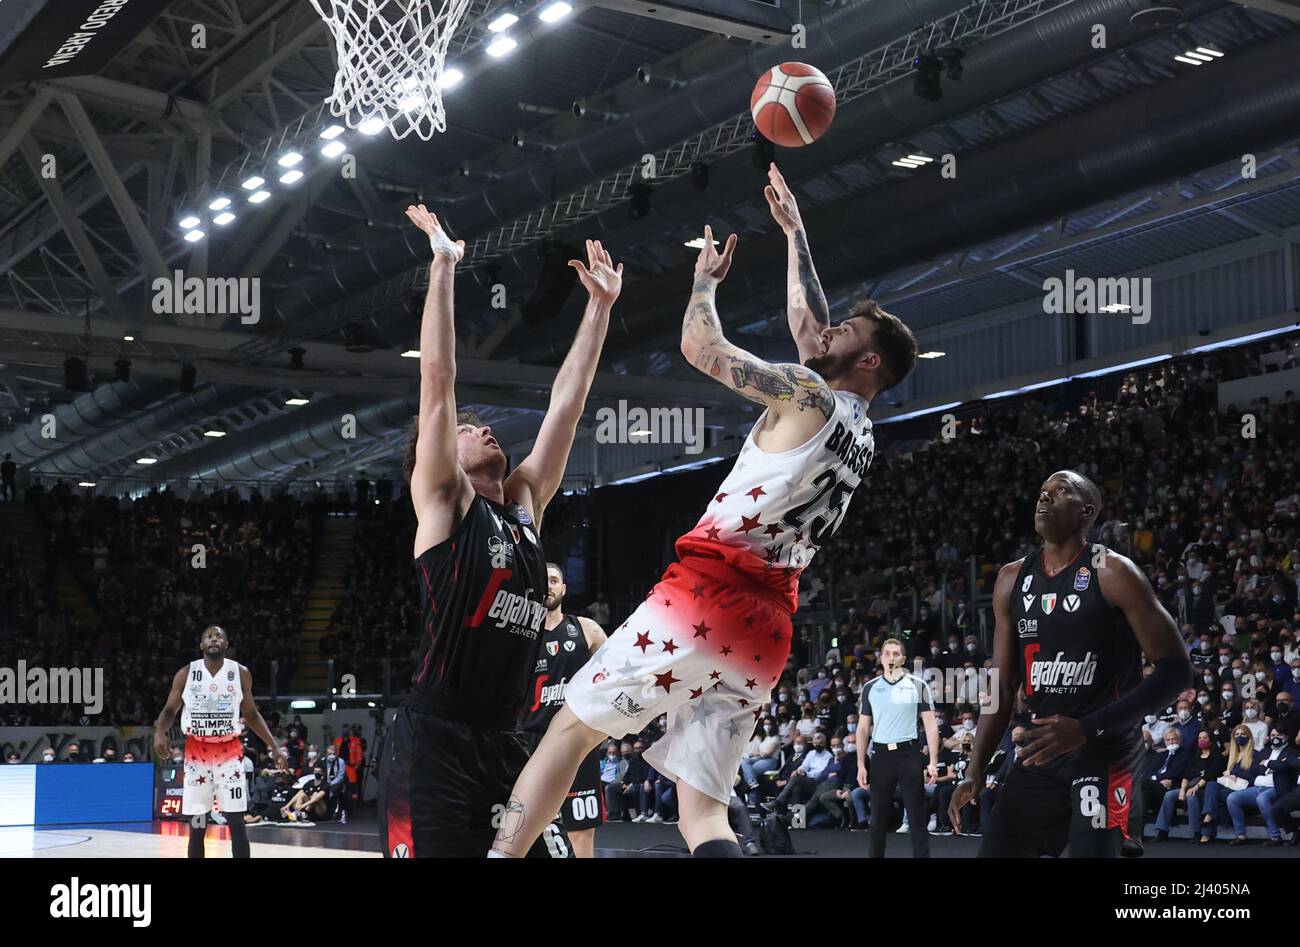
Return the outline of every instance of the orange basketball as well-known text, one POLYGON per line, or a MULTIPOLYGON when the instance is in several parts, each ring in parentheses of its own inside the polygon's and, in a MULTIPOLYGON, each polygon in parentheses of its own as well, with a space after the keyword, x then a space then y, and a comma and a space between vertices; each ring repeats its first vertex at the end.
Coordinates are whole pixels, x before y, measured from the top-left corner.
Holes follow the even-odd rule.
POLYGON ((813 66, 797 62, 787 62, 771 68, 757 82, 751 97, 751 113, 759 132, 771 142, 784 147, 800 147, 810 144, 823 135, 832 123, 836 109, 835 89, 825 75, 813 66))

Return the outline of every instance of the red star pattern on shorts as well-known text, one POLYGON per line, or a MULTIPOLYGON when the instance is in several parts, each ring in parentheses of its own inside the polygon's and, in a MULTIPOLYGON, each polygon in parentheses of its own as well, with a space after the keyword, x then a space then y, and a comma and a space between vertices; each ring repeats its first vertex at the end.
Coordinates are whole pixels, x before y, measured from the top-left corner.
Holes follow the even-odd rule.
POLYGON ((728 494, 724 492, 720 492, 715 498, 715 502, 719 502, 719 503, 723 501, 728 494))
POLYGON ((739 704, 741 708, 748 707, 749 701, 743 698, 739 699, 739 704))
POLYGON ((692 626, 695 631, 694 638, 705 638, 707 641, 707 635, 712 629, 705 622, 701 621, 701 622, 692 626))
POLYGON ((672 654, 677 650, 678 646, 677 647, 671 638, 666 641, 661 642, 663 651, 672 654))
POLYGON ((746 492, 746 494, 752 497, 756 501, 759 496, 766 495, 764 490, 761 485, 746 492))
POLYGON ((761 717, 762 713, 762 709, 763 708, 759 707, 752 712, 756 721, 761 717))
POLYGON ((747 533, 754 529, 758 528, 761 524, 758 516, 750 517, 742 515, 742 522, 738 532, 747 533))
POLYGON ((719 680, 721 675, 719 671, 715 670, 710 673, 710 680, 719 680))
POLYGON ((754 679, 746 679, 746 685, 745 685, 748 689, 752 689, 757 686, 757 681, 754 679))
POLYGON ((671 607, 672 603, 670 599, 666 598, 662 602, 665 607, 671 607))
POLYGON ((752 614, 746 616, 744 620, 745 627, 749 628, 753 626, 755 618, 752 614))
POLYGON ((671 669, 669 671, 655 675, 657 687, 663 687, 667 693, 671 693, 671 685, 680 681, 673 676, 671 669))
POLYGON ((703 688, 695 688, 690 691, 690 699, 695 699, 700 697, 703 692, 703 688))
POLYGON ((708 539, 716 541, 720 539, 720 531, 715 527, 709 527, 706 531, 706 535, 708 539))
POLYGON ((647 631, 646 633, 638 633, 634 647, 639 647, 644 655, 648 646, 653 644, 647 631))
POLYGON ((764 532, 774 539, 784 531, 782 527, 774 523, 769 525, 762 531, 764 532))
POLYGON ((704 592, 704 588, 702 584, 697 584, 691 589, 691 593, 694 598, 699 598, 703 596, 704 592))
POLYGON ((720 653, 725 656, 732 653, 732 648, 728 645, 724 645, 722 648, 720 653))

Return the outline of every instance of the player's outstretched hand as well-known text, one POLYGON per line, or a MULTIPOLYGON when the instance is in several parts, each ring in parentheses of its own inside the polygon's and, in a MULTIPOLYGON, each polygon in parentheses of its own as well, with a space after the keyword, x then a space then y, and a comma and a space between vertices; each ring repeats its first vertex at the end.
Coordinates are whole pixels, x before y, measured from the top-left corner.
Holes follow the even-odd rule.
POLYGON ((586 266, 579 260, 569 260, 568 265, 576 269, 580 281, 588 292, 592 299, 611 304, 617 299, 621 291, 623 267, 621 262, 615 266, 609 253, 603 247, 600 241, 586 240, 586 245, 588 260, 586 266))
POLYGON ((433 252, 450 260, 453 264, 457 263, 463 258, 465 245, 463 240, 451 241, 435 215, 421 204, 417 206, 408 206, 406 213, 407 218, 429 237, 433 252))
POLYGON ((769 184, 763 190, 773 217, 786 234, 790 236, 803 227, 796 199, 773 161, 768 170, 769 184))
POLYGON ((1059 715, 1031 719, 1034 728, 1029 731, 1022 741, 1021 765, 1027 766, 1043 764, 1083 746, 1087 741, 1079 721, 1072 718, 1059 715))
POLYGON ((711 227, 706 225, 704 232, 704 243, 696 262, 694 273, 697 284, 704 280, 719 284, 725 278, 731 265, 733 253, 738 240, 738 235, 734 233, 729 236, 721 254, 715 249, 711 227))
POLYGON ((958 833, 962 832, 960 813, 963 807, 971 802, 975 798, 978 787, 973 779, 967 778, 960 783, 952 795, 948 811, 948 816, 951 824, 958 833))

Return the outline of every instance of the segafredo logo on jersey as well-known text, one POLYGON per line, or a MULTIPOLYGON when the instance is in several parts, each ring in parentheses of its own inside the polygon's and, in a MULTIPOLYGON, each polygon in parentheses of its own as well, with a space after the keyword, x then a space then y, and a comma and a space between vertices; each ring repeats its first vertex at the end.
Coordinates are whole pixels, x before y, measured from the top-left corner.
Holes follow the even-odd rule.
POLYGON ((57 884, 51 887, 50 916, 54 918, 130 918, 134 927, 148 927, 151 922, 151 885, 147 883, 127 884, 82 884, 77 876, 73 876, 68 884, 57 884))
POLYGON ((597 426, 595 436, 597 443, 608 444, 682 444, 686 454, 700 454, 704 447, 704 408, 668 407, 645 408, 629 406, 625 400, 620 399, 616 407, 602 407, 596 411, 597 426))
POLYGON ((28 666, 25 660, 19 660, 15 667, 0 667, 0 704, 81 704, 85 715, 97 715, 103 710, 103 684, 104 672, 102 668, 80 668, 28 666))
POLYGON ((190 314, 195 315, 239 315, 241 324, 248 325, 256 324, 260 321, 261 301, 261 280, 257 277, 243 278, 185 277, 184 271, 178 269, 169 277, 158 277, 150 284, 155 294, 152 300, 153 313, 160 315, 190 314))
POLYGON ((545 617, 545 608, 543 604, 526 596, 504 590, 498 590, 487 617, 493 620, 499 629, 513 624, 512 633, 525 635, 530 638, 536 638, 545 617))
POLYGON ((1066 269, 1065 278, 1051 277, 1043 281, 1044 298, 1043 309, 1046 314, 1065 314, 1132 313, 1132 324, 1145 326, 1150 320, 1151 278, 1128 278, 1114 277, 1102 278, 1076 277, 1073 269, 1066 269))
POLYGON ((551 706, 563 703, 567 689, 568 679, 563 679, 559 683, 540 687, 536 697, 534 710, 540 706, 551 706))
POLYGON ((1086 652, 1082 659, 1075 661, 1066 659, 1064 651, 1058 651, 1053 659, 1047 660, 1038 660, 1040 645, 1031 645, 1024 650, 1027 664, 1027 693, 1043 690, 1060 693, 1072 689, 1093 684, 1098 664, 1096 656, 1090 651, 1086 652))

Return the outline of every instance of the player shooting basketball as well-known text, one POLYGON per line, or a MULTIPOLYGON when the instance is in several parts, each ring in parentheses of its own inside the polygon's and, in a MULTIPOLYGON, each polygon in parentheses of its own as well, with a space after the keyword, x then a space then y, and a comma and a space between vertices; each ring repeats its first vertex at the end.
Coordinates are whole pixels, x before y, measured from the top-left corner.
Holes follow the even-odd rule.
MULTIPOLYGON (((527 705, 546 615, 547 571, 539 536, 546 508, 559 488, 604 341, 611 307, 621 291, 621 270, 597 241, 587 241, 587 262, 571 261, 589 297, 577 334, 552 386, 549 406, 530 454, 507 476, 507 459, 488 427, 458 419, 455 400, 454 273, 464 251, 463 241, 452 242, 424 205, 408 208, 407 217, 429 236, 434 255, 420 335, 420 401, 407 458, 410 491, 418 522, 413 553, 423 606, 422 634, 411 693, 396 716, 383 762, 380 813, 385 855, 393 857, 482 855, 492 840, 496 822, 528 753, 516 723, 527 705)), ((549 833, 538 854, 565 857, 571 854, 559 829, 549 833)))
POLYGON ((805 330, 799 350, 807 365, 769 364, 727 340, 715 303, 716 288, 728 274, 737 239, 733 234, 720 254, 707 226, 682 327, 681 352, 697 369, 766 409, 749 435, 734 466, 694 529, 677 540, 677 559, 644 602, 568 685, 565 702, 516 785, 491 854, 508 857, 523 856, 563 801, 580 760, 608 734, 636 733, 665 711, 669 714, 668 733, 645 753, 646 761, 678 785, 681 834, 696 857, 741 857, 727 818, 727 803, 746 743, 789 653, 799 574, 838 526, 874 452, 871 422, 866 417, 869 399, 900 382, 915 365, 916 343, 907 326, 872 302, 855 307, 839 326, 805 330))

